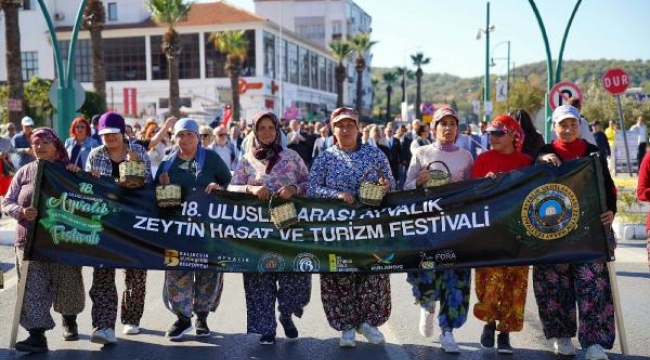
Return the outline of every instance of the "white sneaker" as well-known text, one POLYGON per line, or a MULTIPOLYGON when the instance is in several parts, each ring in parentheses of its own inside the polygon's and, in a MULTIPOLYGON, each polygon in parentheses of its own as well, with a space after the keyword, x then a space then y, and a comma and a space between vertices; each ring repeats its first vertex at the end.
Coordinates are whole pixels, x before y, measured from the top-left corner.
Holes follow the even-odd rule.
POLYGON ((436 308, 426 309, 421 307, 420 309, 419 330, 420 334, 425 337, 429 338, 434 335, 434 327, 435 317, 434 313, 436 308))
POLYGON ((449 353, 453 353, 455 354, 460 352, 460 349, 455 340, 452 332, 450 331, 443 331, 439 338, 441 346, 444 352, 449 353))
POLYGON ((355 332, 354 328, 349 330, 345 330, 341 332, 341 336, 339 344, 340 347, 355 347, 355 332))
POLYGON ((111 328, 107 328, 103 329, 99 329, 94 331, 91 337, 90 341, 93 343, 101 344, 103 345, 116 343, 117 341, 114 330, 111 328))
POLYGON ((556 338, 554 342, 554 351, 556 355, 573 356, 577 353, 576 352, 571 340, 571 338, 556 338))
POLYGON ((357 331, 365 337, 370 343, 375 344, 381 344, 385 342, 383 334, 375 327, 365 322, 357 328, 357 331))
POLYGON ((595 344, 588 347, 586 352, 585 355, 585 360, 608 360, 608 356, 607 355, 604 351, 601 345, 597 344, 595 344))
POLYGON ((126 335, 132 335, 139 334, 140 332, 139 326, 135 325, 127 324, 123 327, 123 329, 122 333, 126 335))

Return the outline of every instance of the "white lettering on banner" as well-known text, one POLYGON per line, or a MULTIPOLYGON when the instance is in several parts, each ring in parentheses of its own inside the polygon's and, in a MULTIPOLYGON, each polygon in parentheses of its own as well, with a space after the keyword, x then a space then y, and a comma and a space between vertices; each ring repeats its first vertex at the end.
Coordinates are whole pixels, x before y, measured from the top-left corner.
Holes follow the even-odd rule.
POLYGON ((324 228, 322 227, 310 229, 312 233, 314 242, 318 242, 322 241, 326 242, 341 241, 354 241, 375 239, 384 237, 384 232, 381 224, 374 225, 370 225, 339 227, 330 227, 324 228))
POLYGON ((205 224, 193 222, 185 222, 173 220, 168 220, 157 218, 151 218, 135 215, 137 222, 133 225, 133 229, 159 233, 161 232, 165 234, 171 234, 205 238, 205 224))
POLYGON ((280 233, 281 240, 288 241, 290 237, 292 242, 300 242, 304 241, 304 237, 303 230, 302 228, 290 228, 288 229, 279 229, 280 233))
POLYGON ((274 229, 268 228, 249 228, 245 226, 239 226, 210 223, 210 237, 215 238, 225 238, 248 239, 267 239, 274 229))
POLYGON ((262 207, 243 206, 239 205, 215 204, 209 203, 208 217, 212 219, 231 220, 253 222, 270 222, 269 218, 264 216, 262 207))
POLYGON ((318 208, 302 208, 298 214, 299 221, 306 222, 313 222, 336 221, 345 221, 354 219, 356 215, 356 211, 347 209, 331 209, 326 211, 322 209, 318 208))
POLYGON ((484 212, 478 212, 464 213, 452 215, 446 215, 442 211, 439 216, 406 220, 397 222, 392 222, 388 224, 390 237, 419 236, 441 232, 456 231, 467 229, 481 228, 490 226, 490 218, 489 207, 485 205, 484 212))

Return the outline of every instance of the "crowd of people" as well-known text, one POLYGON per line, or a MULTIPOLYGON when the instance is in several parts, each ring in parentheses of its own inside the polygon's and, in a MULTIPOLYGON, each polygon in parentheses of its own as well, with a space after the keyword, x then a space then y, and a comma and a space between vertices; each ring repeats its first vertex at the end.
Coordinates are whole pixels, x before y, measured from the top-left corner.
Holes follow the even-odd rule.
MULTIPOLYGON (((261 112, 250 122, 225 126, 220 124, 202 125, 192 119, 169 118, 161 125, 149 119, 142 128, 133 128, 117 113, 109 112, 91 119, 73 119, 69 138, 62 140, 48 127, 35 128, 32 118, 22 119, 22 132, 13 135, 10 143, 0 141, 1 156, 14 155, 16 170, 2 203, 3 210, 17 221, 15 240, 18 275, 24 273, 22 257, 28 225, 38 217, 38 211, 31 202, 38 159, 60 163, 72 172, 85 171, 95 176, 119 177, 119 164, 131 158, 145 163, 145 183, 192 186, 209 193, 217 189, 251 194, 266 202, 274 193, 287 200, 294 196, 336 199, 351 205, 358 201, 361 181, 367 169, 378 168, 377 182, 386 192, 435 186, 480 177, 495 178, 498 174, 531 166, 535 161, 559 165, 562 161, 584 157, 593 152, 609 152, 587 141, 581 129, 584 121, 575 105, 561 105, 551 116, 556 139, 546 145, 525 110, 518 109, 481 125, 481 135, 462 130, 460 116, 450 107, 437 109, 430 124, 417 120, 407 125, 363 125, 354 109, 344 107, 333 110, 328 123, 303 124, 295 119, 283 124, 272 112, 261 112), (442 175, 432 183, 430 167, 437 167, 442 175)), ((529 266, 476 268, 474 279, 470 269, 422 270, 406 274, 420 313, 419 331, 426 337, 434 336, 436 303, 440 345, 447 354, 461 351, 453 335, 466 321, 470 312, 470 289, 474 280, 478 302, 473 307, 473 315, 485 323, 480 339, 481 346, 506 354, 514 353, 509 334, 523 330, 529 266)), ((615 333, 611 287, 605 261, 533 266, 533 288, 545 337, 552 340, 554 353, 569 356, 577 354, 571 338, 577 335, 586 359, 608 359, 604 349, 612 349, 615 333)), ((31 261, 27 274, 24 305, 19 323, 30 333, 28 338, 15 344, 17 350, 27 352, 49 351, 45 332, 54 328, 50 307, 62 315, 63 338, 71 342, 79 338, 76 316, 84 310, 85 291, 79 267, 31 261)), ((391 291, 389 274, 330 273, 319 276, 324 313, 331 327, 340 332, 340 347, 355 347, 357 332, 376 345, 386 341, 379 328, 391 316, 391 291)), ((309 273, 248 273, 243 275, 247 314, 247 332, 260 335, 259 344, 274 344, 276 337, 276 300, 280 314, 278 319, 288 340, 296 340, 300 336, 292 317, 301 317, 310 300, 312 279, 309 273)), ((223 288, 223 274, 209 271, 165 271, 163 302, 176 319, 165 335, 171 340, 179 340, 195 329, 196 336, 210 336, 206 317, 218 308, 223 288)), ((114 269, 95 268, 89 293, 92 304, 92 343, 115 344, 118 299, 114 269)), ((127 269, 121 303, 122 334, 138 335, 144 308, 147 270, 127 269)), ((607 167, 606 156, 601 157, 607 208, 600 221, 609 229, 616 211, 616 191, 607 167)), ((608 134, 600 135, 599 123, 594 123, 593 143, 604 144, 608 134)))

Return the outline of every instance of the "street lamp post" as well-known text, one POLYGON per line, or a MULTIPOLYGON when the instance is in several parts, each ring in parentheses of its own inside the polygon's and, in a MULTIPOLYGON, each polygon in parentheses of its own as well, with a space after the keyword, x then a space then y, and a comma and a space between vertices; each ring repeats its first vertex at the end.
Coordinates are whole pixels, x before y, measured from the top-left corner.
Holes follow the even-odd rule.
POLYGON ((419 45, 408 48, 403 49, 403 57, 402 80, 403 84, 402 109, 402 120, 409 121, 408 110, 407 84, 407 77, 406 56, 407 52, 413 50, 418 49, 422 46, 419 45))
POLYGON ((489 123, 490 119, 490 115, 487 108, 490 100, 490 76, 489 72, 490 62, 490 47, 489 42, 490 36, 490 32, 494 31, 495 27, 490 25, 490 5, 489 0, 486 5, 486 28, 484 29, 479 28, 479 31, 477 35, 477 40, 481 40, 481 34, 484 33, 486 38, 485 72, 484 93, 484 121, 489 123))
MULTIPOLYGON (((506 56, 507 62, 507 85, 508 95, 510 91, 510 49, 511 49, 510 45, 510 41, 503 41, 496 44, 495 45, 492 51, 493 55, 498 46, 503 44, 507 44, 507 58, 506 56)), ((509 112, 509 96, 507 96, 506 99, 506 111, 509 112)), ((494 59, 504 59, 502 58, 496 58, 492 57, 490 65, 495 66, 496 65, 494 61, 494 59)))

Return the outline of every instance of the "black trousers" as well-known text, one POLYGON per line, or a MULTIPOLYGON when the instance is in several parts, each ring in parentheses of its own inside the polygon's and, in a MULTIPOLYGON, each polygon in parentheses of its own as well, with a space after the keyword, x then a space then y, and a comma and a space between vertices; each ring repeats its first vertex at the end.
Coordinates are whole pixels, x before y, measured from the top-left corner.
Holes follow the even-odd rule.
POLYGON ((637 160, 638 169, 640 169, 641 163, 646 153, 647 142, 645 142, 638 145, 637 160))

